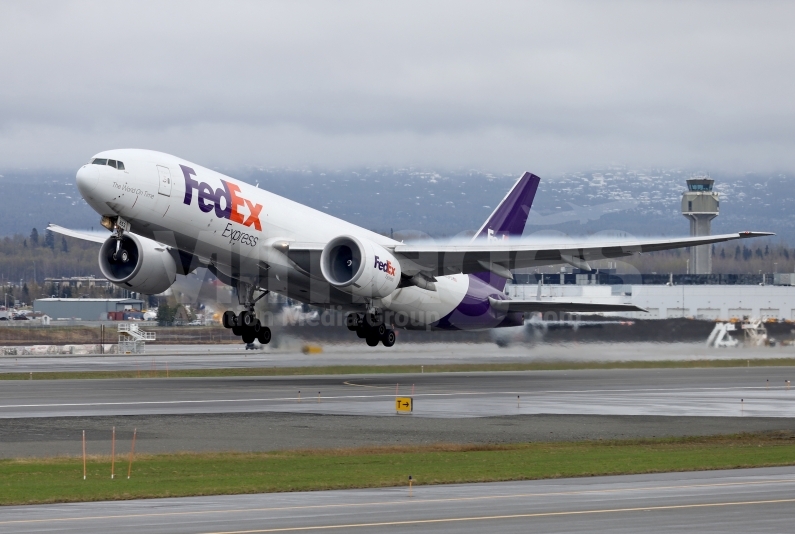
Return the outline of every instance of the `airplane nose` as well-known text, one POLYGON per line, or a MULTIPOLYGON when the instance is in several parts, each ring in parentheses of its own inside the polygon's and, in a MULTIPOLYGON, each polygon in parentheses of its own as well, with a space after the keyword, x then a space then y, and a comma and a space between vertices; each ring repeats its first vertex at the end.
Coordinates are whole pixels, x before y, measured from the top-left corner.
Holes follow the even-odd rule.
POLYGON ((79 190, 84 197, 90 195, 97 185, 99 176, 98 168, 96 165, 86 164, 77 171, 76 178, 77 185, 79 190))

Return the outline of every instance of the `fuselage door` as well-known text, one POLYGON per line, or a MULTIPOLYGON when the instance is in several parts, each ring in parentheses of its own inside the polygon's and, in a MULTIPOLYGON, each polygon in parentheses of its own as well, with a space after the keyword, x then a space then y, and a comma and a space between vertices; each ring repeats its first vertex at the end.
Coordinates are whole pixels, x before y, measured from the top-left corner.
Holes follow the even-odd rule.
POLYGON ((158 194, 166 196, 170 196, 172 187, 172 184, 170 170, 166 167, 157 165, 158 177, 159 177, 158 194))

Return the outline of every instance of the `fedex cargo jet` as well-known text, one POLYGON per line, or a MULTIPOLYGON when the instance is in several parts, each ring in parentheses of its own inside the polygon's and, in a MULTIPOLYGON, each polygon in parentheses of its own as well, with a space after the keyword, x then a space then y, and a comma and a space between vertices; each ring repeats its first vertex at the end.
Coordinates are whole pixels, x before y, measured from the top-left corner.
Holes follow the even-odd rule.
POLYGON ((100 152, 76 172, 77 186, 82 196, 101 217, 101 224, 111 232, 106 237, 49 225, 51 231, 100 243, 99 266, 106 278, 119 287, 144 294, 157 294, 168 289, 179 275, 185 275, 202 266, 236 289, 241 311, 225 311, 222 323, 247 342, 269 343, 271 332, 254 310, 256 302, 271 291, 305 303, 346 312, 346 325, 370 346, 395 344, 394 328, 442 330, 486 329, 522 325, 526 313, 638 311, 634 306, 582 300, 568 301, 512 300, 503 293, 506 281, 512 278, 511 269, 562 264, 590 270, 589 260, 622 258, 639 253, 699 245, 772 234, 758 231, 701 237, 630 240, 614 239, 549 242, 521 238, 540 178, 525 172, 470 242, 404 244, 177 157, 149 150, 123 149, 100 152))

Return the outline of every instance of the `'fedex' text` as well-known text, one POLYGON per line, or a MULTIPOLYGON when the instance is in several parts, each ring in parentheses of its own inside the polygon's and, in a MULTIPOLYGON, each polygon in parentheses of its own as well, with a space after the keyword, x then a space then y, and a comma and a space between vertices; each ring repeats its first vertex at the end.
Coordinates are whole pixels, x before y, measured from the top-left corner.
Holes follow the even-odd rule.
POLYGON ((396 267, 391 264, 391 261, 383 262, 379 261, 379 257, 375 256, 374 268, 379 269, 377 270, 383 271, 388 275, 395 276, 396 272, 396 267))
POLYGON ((197 204, 201 211, 207 213, 214 210, 216 217, 230 220, 248 227, 252 226, 257 230, 262 231, 259 216, 263 205, 253 203, 240 195, 240 188, 236 185, 221 179, 222 187, 216 189, 204 182, 200 183, 192 177, 197 176, 192 168, 180 165, 184 176, 185 186, 184 204, 191 206, 194 189, 198 192, 197 204), (245 205, 246 216, 241 210, 245 205))

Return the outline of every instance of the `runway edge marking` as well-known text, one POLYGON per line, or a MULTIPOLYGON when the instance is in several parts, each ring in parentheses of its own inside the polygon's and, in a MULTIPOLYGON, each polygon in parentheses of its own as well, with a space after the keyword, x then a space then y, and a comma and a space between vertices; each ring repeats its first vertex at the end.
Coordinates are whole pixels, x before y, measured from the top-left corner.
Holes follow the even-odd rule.
POLYGON ((478 516, 458 518, 448 518, 368 523, 358 523, 334 525, 320 525, 301 527, 283 527, 268 529, 209 532, 205 534, 257 534, 275 532, 308 531, 312 530, 392 526, 428 524, 438 523, 511 519, 581 515, 634 512, 639 511, 653 511, 700 508, 791 503, 795 502, 795 498, 791 499, 786 499, 759 501, 743 501, 719 503, 711 503, 661 506, 591 510, 555 512, 543 512, 523 514, 517 514, 490 516, 478 516))
MULTIPOLYGON (((361 503, 345 503, 318 505, 272 507, 262 508, 242 508, 192 511, 188 512, 167 512, 136 514, 122 514, 97 516, 15 520, 0 521, 0 525, 11 524, 81 521, 151 517, 159 517, 258 512, 296 510, 305 510, 335 508, 344 508, 389 505, 430 504, 449 502, 462 502, 483 500, 514 499, 534 497, 548 497, 574 495, 605 494, 627 492, 659 491, 675 489, 695 489, 702 488, 778 484, 795 483, 795 479, 772 479, 768 480, 716 483, 710 484, 691 484, 608 489, 567 491, 539 493, 526 493, 499 495, 491 495, 472 497, 459 497, 428 499, 417 498, 411 501, 377 501, 361 503)), ((396 489, 394 486, 385 488, 373 488, 383 490, 396 489)), ((173 499, 190 499, 194 497, 177 497, 173 499)), ((76 505, 83 504, 79 502, 70 504, 76 505)), ((31 505, 35 506, 49 506, 47 505, 31 505)))

